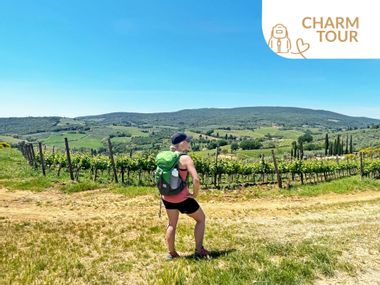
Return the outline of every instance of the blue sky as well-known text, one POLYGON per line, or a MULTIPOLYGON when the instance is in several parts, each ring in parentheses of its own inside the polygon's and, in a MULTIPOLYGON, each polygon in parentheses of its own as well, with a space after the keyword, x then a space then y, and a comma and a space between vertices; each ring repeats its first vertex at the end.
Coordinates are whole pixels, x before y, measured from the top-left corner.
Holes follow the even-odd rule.
POLYGON ((212 107, 265 106, 291 106, 330 110, 349 115, 380 118, 380 60, 288 60, 278 57, 267 47, 261 31, 261 1, 253 0, 184 1, 112 0, 56 0, 2 0, 0 9, 0 117, 57 115, 71 117, 120 111, 131 112, 161 112, 192 108, 212 107))

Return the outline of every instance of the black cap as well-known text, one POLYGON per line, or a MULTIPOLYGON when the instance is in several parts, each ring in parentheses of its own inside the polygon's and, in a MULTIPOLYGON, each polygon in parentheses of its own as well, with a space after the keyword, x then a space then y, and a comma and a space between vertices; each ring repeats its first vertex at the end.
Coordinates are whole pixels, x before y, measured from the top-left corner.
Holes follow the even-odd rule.
POLYGON ((191 137, 188 136, 184 133, 175 133, 171 138, 172 144, 175 145, 181 143, 181 142, 186 140, 186 141, 190 142, 191 141, 191 137))

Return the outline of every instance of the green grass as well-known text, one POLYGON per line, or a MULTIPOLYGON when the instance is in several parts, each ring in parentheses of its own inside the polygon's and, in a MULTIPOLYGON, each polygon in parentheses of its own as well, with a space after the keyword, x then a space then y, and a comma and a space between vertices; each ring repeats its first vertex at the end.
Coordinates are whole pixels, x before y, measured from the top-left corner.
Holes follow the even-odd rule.
POLYGON ((54 185, 54 182, 49 179, 50 178, 42 177, 29 177, 25 178, 20 178, 12 179, 4 181, 5 180, 0 180, 0 185, 8 189, 26 190, 35 191, 42 191, 54 185))
POLYGON ((327 183, 323 183, 315 185, 311 185, 299 186, 295 187, 295 189, 285 190, 294 195, 295 193, 301 196, 314 196, 321 195, 329 193, 334 193, 341 194, 350 193, 367 190, 378 191, 380 190, 380 180, 376 180, 368 178, 360 179, 359 175, 358 176, 351 177, 335 180, 327 183))
POLYGON ((13 143, 17 143, 21 141, 20 139, 17 139, 13 137, 9 136, 0 135, 0 142, 2 141, 13 144, 13 143))
POLYGON ((45 139, 43 139, 43 143, 48 145, 51 146, 55 146, 60 148, 64 148, 64 138, 67 137, 68 139, 70 148, 78 148, 76 149, 83 148, 91 148, 95 149, 104 146, 100 139, 96 137, 92 137, 87 134, 71 133, 61 133, 57 134, 52 134, 48 137, 45 139))
MULTIPOLYGON (((219 222, 209 222, 206 239, 213 247, 210 260, 194 260, 191 255, 192 245, 189 240, 192 234, 193 224, 185 223, 178 228, 177 245, 183 257, 166 263, 162 254, 165 250, 162 239, 165 226, 154 218, 152 211, 136 212, 136 218, 132 219, 123 216, 107 219, 58 222, 20 222, 0 221, 0 278, 7 284, 66 284, 70 283, 81 284, 111 284, 132 282, 136 284, 254 284, 259 281, 269 284, 309 284, 319 276, 333 276, 335 270, 350 267, 337 259, 342 254, 334 248, 329 239, 322 240, 304 239, 297 242, 282 242, 269 239, 256 238, 256 231, 251 225, 243 230, 237 225, 226 228, 219 222)), ((94 211, 91 207, 87 211, 94 211)))
POLYGON ((367 178, 361 180, 359 176, 353 176, 339 179, 328 182, 311 185, 299 185, 295 187, 288 189, 282 189, 280 190, 276 189, 274 195, 281 194, 279 195, 294 196, 315 196, 332 193, 342 194, 346 194, 361 191, 380 191, 380 180, 376 180, 367 178))
POLYGON ((0 150, 0 186, 10 189, 31 190, 36 191, 40 191, 47 188, 52 186, 55 182, 50 178, 44 177, 37 171, 36 171, 26 163, 20 152, 14 149, 7 149, 9 148, 0 150))
POLYGON ((158 189, 154 187, 134 186, 113 185, 109 188, 112 192, 122 194, 128 197, 133 197, 147 195, 153 195, 159 197, 158 190, 158 189))
POLYGON ((60 191, 61 191, 65 193, 72 193, 86 191, 91 190, 98 189, 102 187, 100 184, 93 181, 88 181, 74 182, 70 181, 60 187, 60 191))
POLYGON ((255 130, 255 133, 261 137, 263 137, 268 134, 269 134, 273 136, 280 136, 284 138, 285 139, 290 139, 295 140, 300 136, 304 133, 303 132, 296 130, 284 130, 280 128, 268 127, 264 128, 260 128, 255 130))
MULTIPOLYGON (((213 252, 214 259, 203 261, 198 261, 188 258, 177 260, 171 263, 166 263, 158 274, 153 275, 150 283, 153 284, 303 284, 312 282, 320 274, 326 276, 333 276, 337 267, 341 266, 338 261, 339 252, 326 245, 320 245, 316 240, 307 240, 297 243, 284 243, 252 238, 246 238, 244 239, 235 241, 236 248, 213 252)), ((223 236, 226 240, 231 236, 223 236)))
POLYGON ((286 139, 296 140, 299 136, 303 134, 303 132, 302 131, 294 130, 284 130, 280 128, 272 127, 263 127, 253 130, 222 130, 216 129, 213 134, 219 133, 219 137, 223 138, 226 134, 228 135, 232 135, 238 137, 249 137, 257 139, 258 138, 262 138, 269 134, 273 136, 280 136, 286 139))
MULTIPOLYGON (((62 132, 56 133, 56 132, 31 135, 30 136, 42 142, 50 147, 54 146, 60 149, 64 149, 64 138, 67 137, 69 141, 70 148, 74 148, 79 149, 83 148, 90 149, 90 148, 95 149, 105 146, 104 142, 111 134, 115 134, 118 132, 124 132, 133 136, 137 136, 146 137, 150 134, 141 131, 141 129, 134 127, 115 126, 111 125, 112 126, 98 127, 94 127, 92 128, 84 134, 78 133, 62 132)), ((129 143, 131 139, 130 137, 115 137, 111 140, 114 142, 123 143, 129 143)))
POLYGON ((359 176, 354 176, 317 184, 305 185, 299 185, 286 189, 280 189, 275 185, 255 186, 237 190, 206 190, 207 194, 202 196, 202 200, 207 201, 216 199, 221 200, 225 199, 234 200, 249 200, 253 198, 265 198, 288 197, 310 197, 333 193, 340 194, 347 194, 362 191, 380 191, 380 180, 365 178, 362 181, 359 176))
POLYGON ((124 132, 130 134, 133 136, 148 137, 149 135, 149 133, 142 132, 142 130, 136 127, 132 127, 118 126, 114 126, 112 125, 107 127, 115 131, 114 132, 118 131, 120 132, 124 132))
POLYGON ((131 142, 131 138, 129 137, 115 137, 113 138, 112 139, 112 143, 129 143, 131 142))

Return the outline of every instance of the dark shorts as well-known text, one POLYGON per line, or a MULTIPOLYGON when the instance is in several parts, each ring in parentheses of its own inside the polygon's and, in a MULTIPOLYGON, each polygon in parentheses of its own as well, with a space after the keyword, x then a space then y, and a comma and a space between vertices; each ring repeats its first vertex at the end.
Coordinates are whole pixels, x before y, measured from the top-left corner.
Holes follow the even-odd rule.
POLYGON ((181 213, 186 214, 191 214, 197 211, 200 207, 198 203, 195 199, 191 198, 187 198, 185 201, 178 203, 173 203, 166 201, 162 199, 166 209, 176 209, 180 211, 181 213))

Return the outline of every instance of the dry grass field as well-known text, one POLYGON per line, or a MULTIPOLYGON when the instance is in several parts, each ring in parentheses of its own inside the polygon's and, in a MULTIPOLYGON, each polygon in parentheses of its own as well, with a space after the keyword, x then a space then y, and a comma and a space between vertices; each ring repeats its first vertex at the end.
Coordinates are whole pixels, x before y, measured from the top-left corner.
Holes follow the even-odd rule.
POLYGON ((180 216, 177 238, 177 248, 183 258, 169 262, 165 260, 166 252, 164 241, 164 233, 166 225, 166 216, 158 217, 158 200, 156 194, 129 196, 102 189, 76 193, 65 194, 53 187, 40 192, 0 189, 0 284, 380 284, 380 192, 373 189, 357 189, 345 194, 328 193, 312 197, 299 195, 257 197, 244 195, 240 192, 220 193, 210 191, 201 195, 200 202, 207 216, 205 244, 212 252, 212 260, 195 260, 191 258, 194 247, 192 234, 193 222, 186 216, 180 216))

